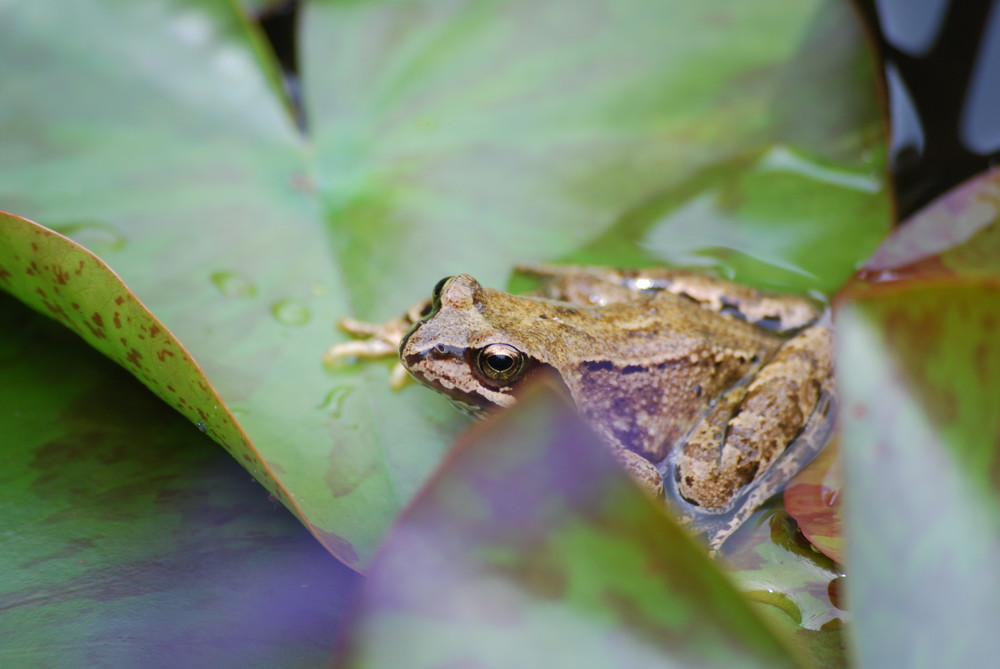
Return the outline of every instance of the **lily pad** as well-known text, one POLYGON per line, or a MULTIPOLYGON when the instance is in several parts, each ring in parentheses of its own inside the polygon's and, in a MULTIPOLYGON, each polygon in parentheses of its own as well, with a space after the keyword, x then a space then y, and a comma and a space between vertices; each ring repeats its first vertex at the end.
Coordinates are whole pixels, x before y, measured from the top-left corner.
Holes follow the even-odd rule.
MULTIPOLYGON (((364 567, 392 520, 431 472, 462 423, 443 399, 421 391, 391 393, 381 367, 322 368, 321 353, 335 338, 331 325, 340 316, 390 317, 421 297, 441 275, 470 270, 489 285, 500 285, 516 262, 587 256, 593 262, 701 264, 759 285, 830 294, 874 247, 889 223, 879 175, 882 163, 872 76, 849 13, 837 2, 680 3, 645 0, 605 3, 503 1, 311 2, 303 10, 302 80, 310 133, 300 136, 279 92, 273 59, 238 4, 224 0, 128 2, 123 0, 35 1, 0 9, 0 61, 16 65, 5 76, 0 198, 6 209, 72 236, 91 247, 189 351, 259 456, 258 473, 270 470, 288 494, 283 498, 332 552, 356 569, 364 567), (825 109, 813 124, 788 123, 799 111, 825 109), (602 244, 627 229, 623 244, 602 244)), ((15 264, 3 246, 0 264, 15 264)))
POLYGON ((876 281, 852 283, 838 301, 838 372, 841 378, 844 472, 849 489, 845 509, 849 601, 858 621, 854 644, 859 661, 868 667, 895 664, 917 667, 990 665, 1000 651, 996 630, 1000 580, 993 566, 1000 543, 1000 494, 997 463, 1000 459, 1000 417, 995 408, 1000 392, 1000 290, 995 231, 1000 217, 995 197, 997 175, 983 175, 929 206, 894 234, 862 275, 876 281))

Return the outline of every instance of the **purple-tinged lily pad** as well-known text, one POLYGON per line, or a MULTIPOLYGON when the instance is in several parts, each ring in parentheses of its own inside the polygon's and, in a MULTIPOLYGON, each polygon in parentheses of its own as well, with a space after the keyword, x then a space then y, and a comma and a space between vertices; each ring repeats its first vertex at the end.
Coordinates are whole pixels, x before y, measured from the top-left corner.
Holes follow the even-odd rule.
POLYGON ((760 667, 798 666, 797 660, 694 540, 619 470, 604 446, 557 394, 537 393, 490 424, 465 436, 436 476, 401 517, 374 563, 361 599, 358 619, 346 631, 340 667, 435 666, 517 667, 699 666, 760 667))

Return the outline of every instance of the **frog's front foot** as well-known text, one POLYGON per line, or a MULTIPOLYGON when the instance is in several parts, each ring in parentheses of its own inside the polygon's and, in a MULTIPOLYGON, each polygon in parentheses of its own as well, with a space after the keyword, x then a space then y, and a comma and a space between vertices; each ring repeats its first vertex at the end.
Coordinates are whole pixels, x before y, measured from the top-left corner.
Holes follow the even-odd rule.
POLYGON ((423 316, 429 306, 429 301, 425 300, 414 305, 404 315, 382 323, 370 323, 350 318, 341 319, 337 324, 337 328, 359 339, 333 345, 326 350, 323 356, 324 365, 333 366, 343 358, 364 358, 373 359, 393 357, 398 359, 390 375, 389 384, 394 389, 401 389, 409 379, 409 374, 398 360, 399 345, 409 328, 423 316))

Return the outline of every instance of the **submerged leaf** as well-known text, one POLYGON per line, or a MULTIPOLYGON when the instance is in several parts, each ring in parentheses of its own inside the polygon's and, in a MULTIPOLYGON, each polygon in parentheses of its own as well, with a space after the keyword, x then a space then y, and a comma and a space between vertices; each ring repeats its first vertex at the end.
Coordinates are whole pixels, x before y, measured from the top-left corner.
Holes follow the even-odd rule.
POLYGON ((358 578, 322 549, 305 529, 219 448, 125 372, 90 349, 73 334, 0 293, 0 444, 2 448, 0 537, 0 665, 7 667, 200 667, 237 665, 251 667, 321 666, 330 657, 329 639, 358 578))
POLYGON ((841 470, 839 442, 835 441, 826 446, 816 459, 794 479, 784 494, 785 508, 798 524, 799 528, 808 540, 825 554, 838 563, 844 563, 842 539, 842 506, 841 495, 843 487, 843 479, 841 470))

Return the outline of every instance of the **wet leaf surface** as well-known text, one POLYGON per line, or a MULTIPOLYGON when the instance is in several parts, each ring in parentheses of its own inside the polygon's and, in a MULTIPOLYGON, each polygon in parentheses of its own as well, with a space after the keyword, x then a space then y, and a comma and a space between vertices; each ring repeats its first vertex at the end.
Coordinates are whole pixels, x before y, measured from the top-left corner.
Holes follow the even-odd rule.
POLYGON ((374 564, 360 602, 360 617, 345 631, 339 667, 407 666, 412 667, 468 666, 487 667, 727 666, 754 667, 798 666, 796 659, 698 545, 616 467, 603 444, 554 392, 537 393, 484 429, 473 431, 454 450, 444 466, 397 523, 374 564))
POLYGON ((486 284, 501 287, 512 264, 535 260, 701 265, 758 285, 830 294, 873 248, 889 223, 880 178, 882 153, 870 71, 848 11, 833 2, 667 3, 641 0, 580 6, 576 3, 313 2, 303 15, 302 78, 312 135, 302 140, 282 102, 270 54, 232 2, 81 0, 71 5, 42 0, 5 6, 0 24, 0 61, 16 64, 5 79, 0 198, 6 209, 76 237, 100 255, 196 359, 268 468, 327 547, 352 567, 364 566, 391 521, 430 473, 461 423, 443 399, 418 390, 390 393, 381 366, 325 368, 319 362, 337 316, 389 317, 414 302, 442 275, 471 270, 486 284), (809 110, 824 112, 808 123, 791 123, 809 110))

